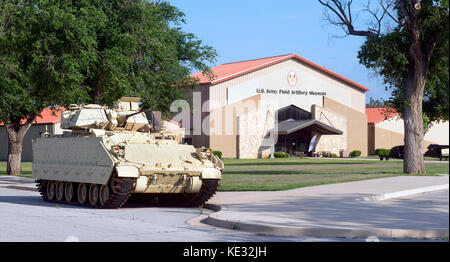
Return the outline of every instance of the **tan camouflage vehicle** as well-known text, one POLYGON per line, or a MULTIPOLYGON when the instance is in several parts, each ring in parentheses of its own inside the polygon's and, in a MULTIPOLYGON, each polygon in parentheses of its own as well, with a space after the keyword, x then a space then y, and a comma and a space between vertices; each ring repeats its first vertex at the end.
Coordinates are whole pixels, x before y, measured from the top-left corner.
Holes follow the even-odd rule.
POLYGON ((205 203, 216 191, 222 175, 223 163, 207 148, 198 149, 190 145, 178 143, 173 136, 154 131, 144 112, 139 109, 139 98, 122 98, 114 104, 113 108, 94 104, 86 105, 71 105, 69 110, 61 112, 61 127, 68 130, 61 135, 44 134, 33 142, 33 156, 32 175, 36 180, 37 186, 44 201, 73 204, 101 208, 120 208, 130 196, 135 199, 146 203, 158 205, 199 206, 205 203))

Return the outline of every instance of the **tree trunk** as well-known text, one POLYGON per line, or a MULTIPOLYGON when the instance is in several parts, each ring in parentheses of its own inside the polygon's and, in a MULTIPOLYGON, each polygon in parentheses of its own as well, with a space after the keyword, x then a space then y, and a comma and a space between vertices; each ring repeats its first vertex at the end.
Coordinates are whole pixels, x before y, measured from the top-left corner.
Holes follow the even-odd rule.
POLYGON ((93 103, 100 104, 102 104, 102 98, 104 91, 102 85, 101 86, 104 76, 104 71, 102 66, 99 67, 98 72, 97 78, 95 81, 92 91, 92 95, 93 103))
POLYGON ((21 164, 22 143, 23 139, 22 140, 18 139, 17 133, 13 132, 12 135, 8 135, 8 148, 7 169, 7 174, 12 175, 18 175, 22 173, 21 164))
POLYGON ((22 173, 21 164, 22 145, 23 139, 26 133, 30 127, 32 123, 36 118, 36 116, 31 116, 33 117, 28 118, 25 124, 21 125, 20 122, 16 123, 10 123, 5 125, 7 133, 8 141, 8 147, 7 168, 7 175, 18 175, 22 173))
POLYGON ((423 113, 422 109, 423 95, 426 82, 427 68, 426 61, 420 61, 416 60, 415 63, 410 63, 408 74, 405 85, 405 94, 404 117, 404 173, 411 174, 425 174, 426 172, 424 164, 423 147, 424 128, 423 125, 423 113))

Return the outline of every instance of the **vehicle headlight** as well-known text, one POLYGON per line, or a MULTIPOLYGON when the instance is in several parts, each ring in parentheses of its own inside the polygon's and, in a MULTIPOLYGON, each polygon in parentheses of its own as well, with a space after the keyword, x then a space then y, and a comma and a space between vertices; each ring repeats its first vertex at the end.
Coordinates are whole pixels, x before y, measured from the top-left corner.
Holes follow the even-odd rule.
POLYGON ((197 149, 197 155, 198 155, 200 159, 205 160, 211 160, 212 152, 212 150, 210 149, 200 148, 202 149, 197 149))

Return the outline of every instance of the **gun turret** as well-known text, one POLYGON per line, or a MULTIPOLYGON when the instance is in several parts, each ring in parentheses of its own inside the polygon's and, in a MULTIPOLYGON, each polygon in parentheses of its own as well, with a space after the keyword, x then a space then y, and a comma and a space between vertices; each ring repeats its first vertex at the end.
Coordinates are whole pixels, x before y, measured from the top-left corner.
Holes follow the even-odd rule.
POLYGON ((144 113, 152 110, 151 109, 143 110, 139 110, 139 98, 129 98, 125 97, 118 100, 115 104, 114 108, 107 108, 100 105, 93 104, 87 105, 71 105, 70 110, 62 112, 62 120, 61 127, 65 129, 79 130, 100 129, 104 129, 113 131, 117 128, 122 128, 129 131, 137 131, 144 127, 150 128, 148 120, 144 113))
MULTIPOLYGON (((121 127, 127 127, 127 125, 129 121, 130 123, 129 118, 130 118, 134 116, 141 115, 141 114, 146 112, 151 111, 151 109, 147 109, 145 110, 141 110, 137 112, 129 113, 128 114, 124 112, 119 112, 118 119, 118 126, 121 127)), ((143 116, 139 117, 139 120, 143 120, 140 118, 145 118, 146 124, 148 124, 148 120, 147 120, 146 116, 142 115, 143 116)), ((136 118, 133 118, 134 122, 136 121, 136 118)), ((139 121, 139 123, 142 123, 142 121, 139 121)), ((127 129, 129 128, 125 128, 127 129)))
POLYGON ((125 115, 125 120, 126 120, 130 117, 143 113, 145 113, 153 110, 149 109, 145 109, 147 110, 143 110, 133 113, 132 113, 125 115))

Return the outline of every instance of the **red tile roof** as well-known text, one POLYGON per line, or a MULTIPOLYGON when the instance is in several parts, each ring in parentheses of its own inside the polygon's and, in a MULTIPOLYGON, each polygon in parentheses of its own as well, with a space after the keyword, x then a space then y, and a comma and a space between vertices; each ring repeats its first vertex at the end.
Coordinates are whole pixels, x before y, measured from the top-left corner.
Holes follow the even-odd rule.
MULTIPOLYGON (((34 124, 55 124, 60 122, 61 120, 61 112, 65 110, 65 108, 63 107, 54 107, 60 111, 54 111, 54 113, 55 115, 52 114, 52 109, 48 107, 49 108, 44 108, 41 113, 36 119, 33 123, 34 124)), ((22 119, 20 124, 24 124, 26 121, 26 119, 22 119)), ((3 123, 0 123, 0 125, 3 125, 3 123)))
POLYGON ((287 54, 289 55, 284 55, 244 61, 232 63, 223 64, 215 67, 211 69, 216 76, 216 78, 211 81, 208 77, 203 75, 201 71, 190 76, 199 78, 201 84, 217 84, 225 81, 257 70, 277 63, 285 61, 289 59, 295 59, 344 82, 364 91, 368 91, 369 89, 355 82, 344 77, 325 68, 310 61, 295 54, 287 54))
POLYGON ((389 119, 398 115, 398 113, 394 108, 388 107, 374 107, 372 108, 366 108, 366 114, 368 118, 368 122, 376 124, 384 121, 387 119, 389 119))

